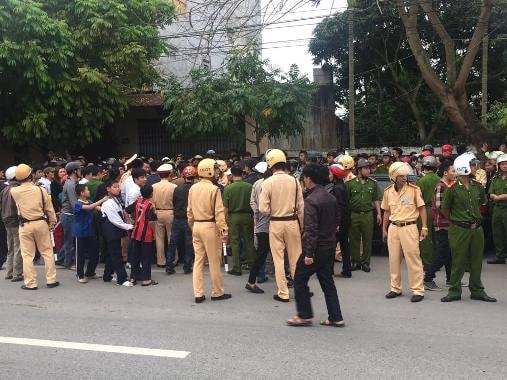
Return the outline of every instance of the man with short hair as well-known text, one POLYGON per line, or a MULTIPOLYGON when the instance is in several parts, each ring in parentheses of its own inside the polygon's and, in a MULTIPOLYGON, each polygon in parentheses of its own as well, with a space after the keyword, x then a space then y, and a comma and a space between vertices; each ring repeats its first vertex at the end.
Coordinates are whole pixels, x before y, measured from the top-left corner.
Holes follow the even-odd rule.
POLYGON ((242 274, 241 268, 240 249, 240 242, 243 240, 248 266, 251 270, 255 257, 255 249, 253 240, 254 236, 253 231, 252 211, 250 205, 250 199, 253 186, 242 179, 243 170, 238 167, 232 167, 231 171, 233 178, 233 183, 225 187, 223 194, 223 202, 226 212, 229 229, 229 236, 233 258, 233 268, 227 273, 239 276, 242 274))
POLYGON ((254 172, 255 163, 252 159, 243 161, 243 168, 244 176, 243 181, 252 185, 259 179, 258 175, 254 172))
POLYGON ((338 204, 334 196, 327 192, 322 185, 328 175, 328 169, 320 165, 310 164, 304 168, 302 175, 306 191, 304 203, 304 219, 302 251, 297 262, 294 280, 294 286, 297 311, 297 315, 286 322, 291 326, 308 326, 312 324, 313 313, 308 282, 311 276, 316 273, 321 287, 324 294, 328 312, 328 318, 319 323, 324 326, 343 327, 345 324, 342 316, 338 297, 333 278, 333 270, 336 241, 335 233, 338 227, 339 219, 338 204))
POLYGON ((74 215, 74 209, 78 199, 75 190, 77 184, 81 175, 81 167, 79 162, 70 162, 65 167, 67 175, 67 179, 63 187, 63 198, 60 216, 60 221, 62 225, 64 234, 64 240, 62 248, 58 256, 58 260, 57 264, 62 265, 62 264, 68 269, 72 269, 74 268, 73 264, 75 255, 75 246, 73 237, 74 215))

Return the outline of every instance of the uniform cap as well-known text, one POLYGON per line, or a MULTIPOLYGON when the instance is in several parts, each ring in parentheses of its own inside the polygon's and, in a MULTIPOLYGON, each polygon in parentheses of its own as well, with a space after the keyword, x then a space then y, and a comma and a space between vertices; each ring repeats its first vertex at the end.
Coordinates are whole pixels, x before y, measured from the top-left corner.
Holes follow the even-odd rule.
POLYGON ((204 158, 200 155, 196 155, 196 157, 195 155, 193 159, 200 159, 200 160, 204 158))
POLYGON ((8 181, 12 181, 16 176, 16 166, 11 166, 13 167, 9 167, 5 172, 5 176, 8 181))
POLYGON ((208 150, 206 154, 211 155, 216 154, 215 150, 209 149, 211 150, 208 150))
POLYGON ((267 171, 268 167, 267 163, 263 161, 260 161, 262 162, 257 163, 254 168, 254 171, 259 172, 257 173, 263 174, 267 171))
POLYGON ((70 162, 65 166, 65 170, 68 172, 71 172, 77 170, 81 168, 81 165, 79 163, 75 162, 70 162))
POLYGON ((453 149, 452 145, 448 144, 445 144, 441 147, 442 153, 447 153, 452 154, 453 149))
POLYGON ((363 158, 360 158, 357 163, 356 167, 358 168, 356 169, 360 169, 364 167, 369 167, 369 164, 367 160, 363 158))
POLYGON ((470 152, 466 152, 456 158, 454 162, 454 166, 456 170, 458 175, 463 176, 470 175, 471 173, 470 162, 476 158, 474 154, 470 152))
POLYGON ((32 168, 25 164, 21 164, 17 166, 15 170, 15 176, 17 180, 22 181, 26 179, 30 176, 32 172, 32 168))
POLYGON ((398 176, 403 175, 409 175, 412 171, 410 167, 407 163, 401 162, 394 162, 389 168, 389 178, 394 182, 398 176))
POLYGON ((507 162, 507 154, 504 154, 500 155, 497 159, 497 165, 498 165, 503 162, 507 162))
POLYGON ((193 178, 197 176, 197 171, 194 166, 188 165, 190 166, 185 167, 183 171, 183 177, 186 178, 193 178))
POLYGON ((347 171, 345 170, 341 164, 334 164, 330 166, 330 171, 333 176, 339 179, 343 179, 347 175, 347 171))
POLYGON ((170 164, 164 164, 160 166, 159 166, 157 170, 158 173, 168 173, 172 171, 173 170, 173 166, 170 164))
POLYGON ((384 156, 388 155, 386 156, 391 156, 391 152, 389 148, 387 147, 382 147, 380 151, 380 155, 384 156))
POLYGON ((211 178, 214 176, 215 172, 215 167, 216 161, 212 159, 203 159, 203 160, 199 162, 197 170, 200 177, 207 178, 211 178))
POLYGON ((424 144, 423 151, 428 151, 433 152, 434 150, 433 146, 430 144, 426 144, 425 146, 424 144))
POLYGON ((288 161, 284 152, 278 149, 269 149, 266 153, 266 161, 269 168, 273 167, 275 164, 280 163, 284 163, 288 161))
POLYGON ((223 160, 217 160, 216 162, 219 168, 222 173, 226 171, 228 167, 227 163, 223 160))
POLYGON ((434 168, 437 166, 437 162, 435 157, 430 155, 423 158, 422 162, 422 166, 434 168))
POLYGON ((345 154, 346 155, 342 155, 338 161, 338 164, 341 164, 345 170, 349 170, 354 168, 355 163, 353 158, 349 155, 345 154))

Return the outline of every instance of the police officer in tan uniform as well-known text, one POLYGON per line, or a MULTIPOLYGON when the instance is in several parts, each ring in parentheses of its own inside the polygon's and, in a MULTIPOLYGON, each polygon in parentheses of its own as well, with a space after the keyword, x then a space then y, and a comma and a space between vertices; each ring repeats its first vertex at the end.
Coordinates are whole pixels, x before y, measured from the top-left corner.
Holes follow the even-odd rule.
POLYGON ((56 279, 56 271, 50 232, 56 223, 56 217, 51 200, 46 192, 32 183, 32 170, 27 164, 20 164, 16 169, 16 179, 20 182, 20 186, 11 189, 11 195, 17 205, 20 222, 19 233, 20 245, 23 262, 24 285, 21 288, 25 290, 35 290, 38 288, 36 271, 33 262, 37 248, 43 259, 45 264, 47 287, 52 289, 60 284, 56 279))
POLYGON ((389 167, 389 177, 394 184, 385 189, 381 207, 384 211, 383 226, 383 238, 388 241, 391 290, 385 297, 389 299, 401 296, 401 273, 400 268, 403 257, 405 258, 408 270, 409 287, 414 292, 410 302, 421 302, 424 297, 423 268, 419 248, 419 242, 425 239, 428 233, 426 209, 421 190, 416 186, 407 182, 407 177, 410 172, 410 168, 406 163, 396 162, 389 167), (417 227, 417 221, 420 216, 422 224, 420 236, 417 227))
POLYGON ((205 301, 203 278, 203 272, 206 256, 208 260, 212 286, 211 301, 223 300, 231 298, 231 294, 224 293, 223 282, 221 271, 221 241, 226 241, 228 236, 228 229, 225 217, 225 213, 220 190, 211 181, 215 174, 215 159, 205 159, 199 162, 197 169, 200 181, 191 187, 189 191, 187 215, 189 225, 192 230, 195 258, 193 272, 193 287, 196 304, 205 301))
POLYGON ((301 229, 303 225, 304 207, 304 202, 300 184, 296 179, 285 172, 287 159, 283 151, 276 149, 266 151, 266 162, 274 174, 262 183, 262 191, 259 197, 259 211, 266 216, 270 216, 269 237, 271 251, 275 268, 275 275, 279 293, 272 296, 276 300, 282 302, 289 302, 289 295, 284 267, 284 250, 287 250, 292 277, 294 278, 297 261, 302 251, 301 240, 301 229))
POLYGON ((173 200, 174 191, 177 186, 169 181, 173 168, 171 164, 164 164, 157 168, 157 172, 161 179, 161 181, 153 185, 153 191, 152 202, 155 208, 157 219, 155 223, 155 234, 157 258, 157 267, 166 267, 166 253, 165 249, 166 245, 166 241, 170 241, 172 227, 174 219, 173 200))

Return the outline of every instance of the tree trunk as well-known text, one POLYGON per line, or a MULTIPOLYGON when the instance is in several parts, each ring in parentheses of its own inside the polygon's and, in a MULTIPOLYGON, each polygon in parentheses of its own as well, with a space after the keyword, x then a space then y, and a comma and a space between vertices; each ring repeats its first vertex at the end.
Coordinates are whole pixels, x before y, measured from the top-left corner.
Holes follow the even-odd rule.
POLYGON ((482 62, 482 84, 481 115, 481 119, 483 127, 487 127, 487 113, 488 91, 488 52, 489 38, 487 34, 483 39, 482 62))

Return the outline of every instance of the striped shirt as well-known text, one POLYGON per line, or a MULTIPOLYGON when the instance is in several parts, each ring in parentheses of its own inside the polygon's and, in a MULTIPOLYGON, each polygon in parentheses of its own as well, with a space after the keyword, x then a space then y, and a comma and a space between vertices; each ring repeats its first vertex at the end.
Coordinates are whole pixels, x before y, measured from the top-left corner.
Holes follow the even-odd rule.
POLYGON ((454 184, 447 185, 443 180, 441 180, 436 186, 433 197, 431 209, 434 228, 435 231, 444 230, 448 230, 450 222, 445 217, 441 212, 442 203, 444 195, 445 190, 454 184))

